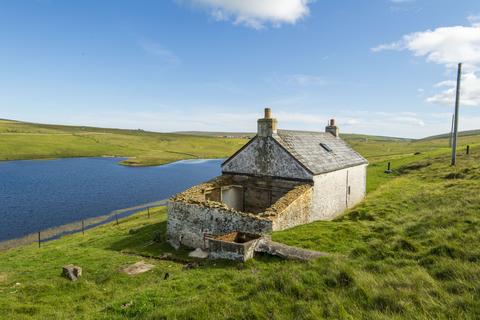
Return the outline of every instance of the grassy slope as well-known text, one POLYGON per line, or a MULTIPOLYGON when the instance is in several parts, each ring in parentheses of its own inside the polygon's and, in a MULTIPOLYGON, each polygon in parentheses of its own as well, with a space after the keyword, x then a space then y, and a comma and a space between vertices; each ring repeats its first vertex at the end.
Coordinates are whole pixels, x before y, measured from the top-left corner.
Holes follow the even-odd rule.
POLYGON ((474 319, 480 315, 480 251, 478 247, 480 227, 479 207, 480 169, 477 137, 476 141, 461 141, 474 144, 472 157, 461 155, 458 168, 450 168, 444 141, 434 141, 385 146, 383 140, 366 146, 358 141, 357 149, 364 148, 372 163, 368 178, 369 194, 366 201, 335 221, 314 223, 273 234, 275 240, 302 247, 331 252, 339 255, 307 263, 284 261, 264 256, 243 264, 206 260, 198 269, 184 270, 178 259, 186 259, 184 251, 174 253, 165 242, 166 215, 163 207, 149 220, 143 212, 122 221, 120 226, 108 225, 88 231, 85 236, 78 234, 47 243, 41 250, 32 245, 0 253, 0 316, 6 319, 39 318, 53 318, 118 319, 130 317, 157 319, 162 318, 298 319, 341 318, 345 319, 426 318, 446 319, 451 318, 474 319), (168 261, 145 259, 157 266, 153 271, 133 278, 117 272, 120 267, 143 259, 131 253, 159 256, 171 252, 175 259, 168 261), (76 283, 68 282, 59 276, 61 265, 74 262, 84 268, 84 278, 76 283), (384 163, 390 159, 397 171, 394 175, 383 175, 384 163), (151 242, 157 232, 160 243, 151 242), (171 276, 164 281, 166 271, 171 276))
POLYGON ((123 163, 129 165, 156 165, 183 159, 206 158, 219 158, 228 156, 244 144, 246 140, 240 139, 224 139, 220 138, 146 132, 134 130, 102 129, 98 128, 34 124, 4 120, 0 120, 0 160, 35 159, 73 157, 98 156, 111 156, 132 157, 123 163))

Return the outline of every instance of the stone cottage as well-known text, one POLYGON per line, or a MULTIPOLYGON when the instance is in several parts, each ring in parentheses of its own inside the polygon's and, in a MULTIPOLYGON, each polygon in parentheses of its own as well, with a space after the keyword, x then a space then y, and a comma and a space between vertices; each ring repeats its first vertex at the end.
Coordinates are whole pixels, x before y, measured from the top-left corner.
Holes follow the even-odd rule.
POLYGON ((366 192, 366 176, 367 160, 352 149, 339 136, 339 130, 332 119, 324 132, 291 131, 277 129, 277 120, 271 117, 271 110, 267 107, 264 118, 258 120, 258 133, 251 140, 222 164, 222 175, 210 181, 193 187, 171 198, 168 204, 168 217, 167 230, 169 242, 174 246, 183 245, 194 248, 208 246, 207 237, 236 232, 252 234, 264 234, 319 220, 328 220, 337 216, 347 209, 362 201, 366 192))

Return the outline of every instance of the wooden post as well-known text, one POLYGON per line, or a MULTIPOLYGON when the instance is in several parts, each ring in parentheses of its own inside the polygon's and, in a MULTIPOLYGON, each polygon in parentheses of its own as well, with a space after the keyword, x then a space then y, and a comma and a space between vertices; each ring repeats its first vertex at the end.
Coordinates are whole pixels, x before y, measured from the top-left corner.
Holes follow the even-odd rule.
POLYGON ((148 219, 150 219, 150 207, 148 207, 147 210, 148 219))
POLYGON ((391 169, 391 162, 388 162, 388 169, 386 169, 390 171, 391 169))
POLYGON ((115 214, 116 221, 117 227, 119 225, 118 216, 118 214, 115 214))
POLYGON ((84 236, 84 220, 82 220, 82 233, 84 236))
POLYGON ((457 84, 456 93, 455 108, 454 129, 453 137, 452 150, 452 157, 451 164, 452 166, 456 165, 456 151, 457 145, 458 131, 459 113, 460 95, 461 79, 462 67, 462 63, 458 63, 457 84))
POLYGON ((470 145, 467 145, 466 150, 466 154, 469 155, 470 153, 470 145))
POLYGON ((42 232, 38 231, 38 246, 40 249, 41 245, 41 233, 42 232))

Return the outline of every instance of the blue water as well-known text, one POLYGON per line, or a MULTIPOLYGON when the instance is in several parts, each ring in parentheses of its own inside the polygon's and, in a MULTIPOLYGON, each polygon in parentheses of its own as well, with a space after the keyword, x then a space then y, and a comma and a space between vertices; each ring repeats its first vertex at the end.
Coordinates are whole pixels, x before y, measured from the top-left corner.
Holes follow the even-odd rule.
POLYGON ((0 162, 0 241, 16 238, 42 230, 89 218, 101 216, 116 210, 165 199, 191 186, 210 179, 220 174, 220 165, 223 160, 197 160, 181 161, 162 166, 133 168, 118 165, 119 158, 76 158, 74 159, 12 161, 0 162))

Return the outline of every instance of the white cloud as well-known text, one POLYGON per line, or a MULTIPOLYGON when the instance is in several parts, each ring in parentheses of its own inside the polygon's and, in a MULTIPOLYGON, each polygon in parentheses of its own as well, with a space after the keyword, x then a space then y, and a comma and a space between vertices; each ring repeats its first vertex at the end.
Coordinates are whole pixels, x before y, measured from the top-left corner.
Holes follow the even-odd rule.
POLYGON ((180 58, 171 51, 167 49, 161 45, 155 42, 150 40, 142 39, 143 40, 139 41, 139 46, 147 53, 151 55, 156 56, 163 60, 166 63, 172 65, 176 65, 180 63, 180 58))
POLYGON ((266 23, 278 26, 285 23, 290 24, 294 24, 299 20, 305 17, 309 14, 309 4, 315 0, 220 0, 177 0, 177 2, 184 3, 188 3, 206 9, 215 20, 222 21, 232 21, 236 25, 244 25, 252 28, 259 29, 263 28, 266 23))
MULTIPOLYGON (((462 80, 461 104, 469 106, 480 106, 480 81, 477 74, 480 69, 480 24, 475 22, 478 17, 470 16, 469 20, 472 24, 469 26, 462 26, 442 27, 421 32, 417 32, 405 35, 400 41, 380 45, 371 49, 374 52, 379 52, 387 50, 407 50, 417 57, 424 57, 429 62, 444 65, 447 69, 452 70, 456 67, 459 62, 463 62, 465 73, 462 80)), ((446 87, 447 89, 426 99, 430 102, 447 105, 453 105, 456 81, 448 80, 437 83, 436 87, 446 87)))
MULTIPOLYGON (((461 104, 467 106, 480 106, 480 80, 475 73, 471 72, 463 75, 462 79, 461 90, 461 104)), ((446 87, 447 89, 435 95, 428 98, 427 99, 428 102, 450 106, 454 105, 456 90, 456 81, 442 81, 435 86, 440 87, 446 87)))
POLYGON ((287 82, 301 86, 321 86, 329 84, 329 82, 327 81, 322 77, 314 75, 304 74, 295 74, 293 75, 287 76, 287 82))

